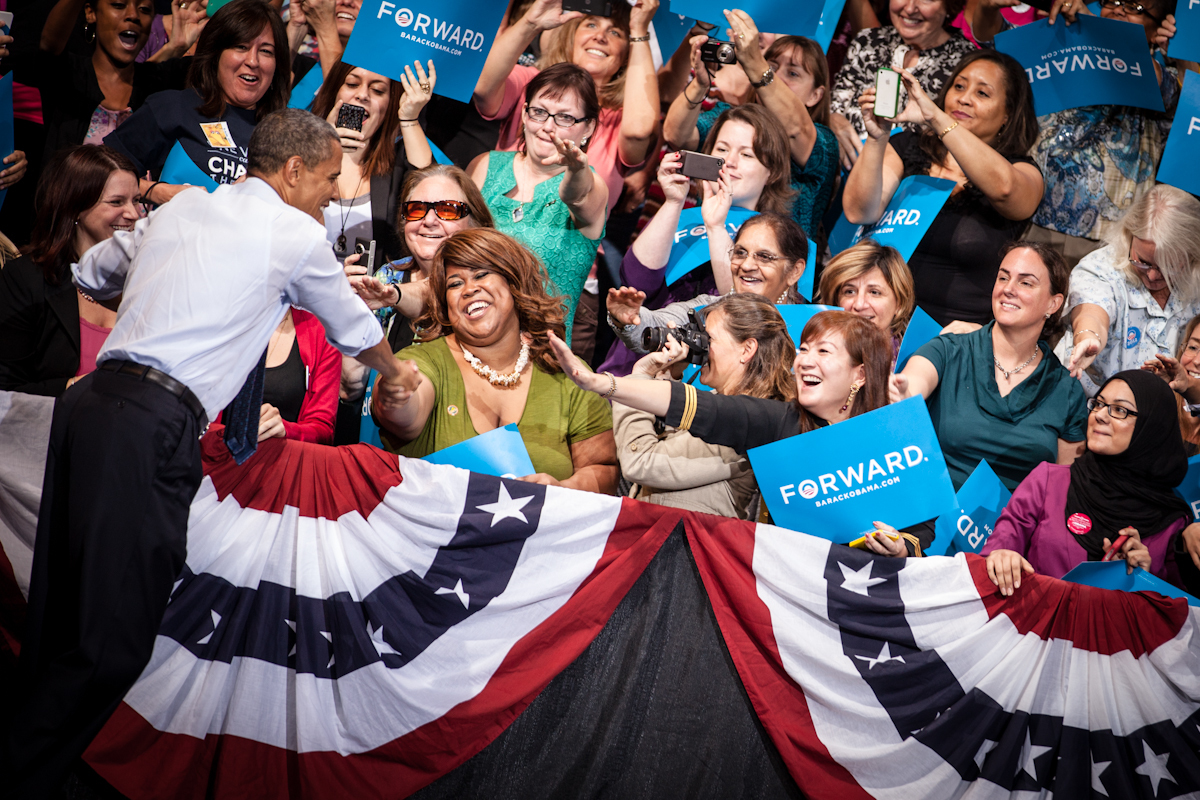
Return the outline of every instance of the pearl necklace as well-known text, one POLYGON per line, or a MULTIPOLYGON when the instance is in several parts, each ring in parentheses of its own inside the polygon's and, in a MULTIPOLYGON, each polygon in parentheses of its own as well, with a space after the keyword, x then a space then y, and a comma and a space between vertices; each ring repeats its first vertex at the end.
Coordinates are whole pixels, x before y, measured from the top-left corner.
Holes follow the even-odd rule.
POLYGON ((529 346, 522 335, 522 346, 513 371, 507 374, 500 374, 487 365, 474 355, 463 345, 459 345, 466 361, 479 376, 485 378, 491 385, 509 387, 517 383, 522 372, 529 362, 529 346))
POLYGON ((1032 356, 1019 366, 1010 370, 1005 370, 1001 365, 999 361, 994 356, 994 362, 995 366, 1004 376, 1005 380, 1010 380, 1012 375, 1018 374, 1027 366, 1034 361, 1040 353, 1040 348, 1036 348, 1032 356))

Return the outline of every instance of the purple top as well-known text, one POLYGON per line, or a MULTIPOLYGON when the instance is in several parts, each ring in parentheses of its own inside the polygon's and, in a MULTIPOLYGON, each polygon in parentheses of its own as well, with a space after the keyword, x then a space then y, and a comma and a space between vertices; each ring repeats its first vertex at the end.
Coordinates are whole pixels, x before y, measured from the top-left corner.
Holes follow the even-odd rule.
MULTIPOLYGON (((1065 506, 1071 478, 1069 466, 1042 462, 1018 485, 981 552, 985 556, 997 549, 1008 549, 1022 554, 1039 574, 1060 578, 1087 558, 1086 552, 1066 527, 1065 506)), ((1175 536, 1183 529, 1187 521, 1181 518, 1163 531, 1141 536, 1152 559, 1150 572, 1171 583, 1178 584, 1178 576, 1171 545, 1175 536)))
MULTIPOLYGON (((709 265, 702 265, 668 287, 665 281, 666 273, 665 267, 658 269, 649 268, 638 259, 631 247, 624 256, 621 268, 622 284, 645 292, 646 298, 643 304, 645 308, 658 309, 675 302, 689 300, 702 294, 716 294, 716 284, 709 265)), ((634 364, 641 357, 631 351, 618 339, 613 344, 597 372, 610 371, 620 377, 630 373, 634 364)))

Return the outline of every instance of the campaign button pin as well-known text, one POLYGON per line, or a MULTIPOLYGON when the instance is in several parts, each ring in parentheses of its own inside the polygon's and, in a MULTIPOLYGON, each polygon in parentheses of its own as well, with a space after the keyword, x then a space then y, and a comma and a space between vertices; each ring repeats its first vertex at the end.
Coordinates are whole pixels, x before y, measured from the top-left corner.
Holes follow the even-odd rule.
POLYGON ((456 405, 450 404, 452 405, 448 405, 446 411, 451 416, 455 416, 459 413, 459 409, 456 405))
POLYGON ((1074 513, 1068 518, 1067 523, 1068 528, 1073 534, 1080 535, 1088 533, 1092 528, 1092 521, 1088 516, 1082 513, 1074 513))

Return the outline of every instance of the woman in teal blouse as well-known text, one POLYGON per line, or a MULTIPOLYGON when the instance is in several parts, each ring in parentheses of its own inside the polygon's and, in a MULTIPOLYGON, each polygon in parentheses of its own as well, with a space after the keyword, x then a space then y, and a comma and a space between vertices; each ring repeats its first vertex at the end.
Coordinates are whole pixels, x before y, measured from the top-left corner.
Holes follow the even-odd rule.
POLYGON ((901 373, 892 377, 892 401, 919 394, 925 397, 956 491, 983 459, 1011 491, 1041 462, 1072 463, 1086 436, 1086 397, 1078 381, 1058 362, 1042 338, 1058 325, 1070 273, 1062 256, 1041 244, 1017 241, 1005 250, 992 295, 992 310, 996 320, 971 333, 942 335, 920 348, 901 373))

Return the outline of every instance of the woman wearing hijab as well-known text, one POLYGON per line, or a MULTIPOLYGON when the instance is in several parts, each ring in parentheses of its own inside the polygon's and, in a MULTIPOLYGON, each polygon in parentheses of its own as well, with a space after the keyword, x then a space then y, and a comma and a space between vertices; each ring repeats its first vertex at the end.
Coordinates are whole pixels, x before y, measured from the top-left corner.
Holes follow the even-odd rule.
POLYGON ((1071 466, 1042 463, 1017 488, 982 552, 987 558, 988 575, 1006 597, 1019 587, 1022 573, 1039 573, 1059 578, 1083 561, 1099 561, 1122 534, 1129 536, 1116 557, 1126 560, 1129 572, 1136 565, 1178 584, 1174 540, 1192 518, 1188 506, 1172 491, 1186 475, 1187 465, 1172 391, 1162 379, 1147 371, 1129 370, 1113 375, 1088 402, 1087 450, 1071 466))

